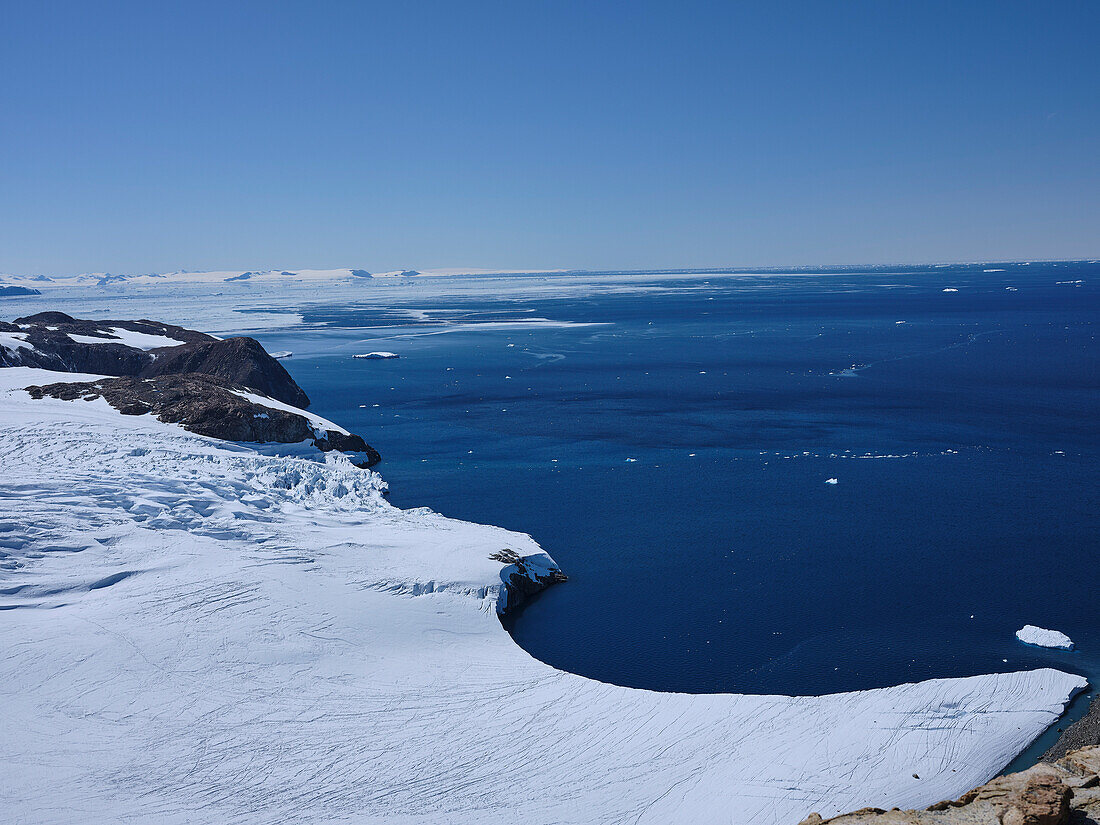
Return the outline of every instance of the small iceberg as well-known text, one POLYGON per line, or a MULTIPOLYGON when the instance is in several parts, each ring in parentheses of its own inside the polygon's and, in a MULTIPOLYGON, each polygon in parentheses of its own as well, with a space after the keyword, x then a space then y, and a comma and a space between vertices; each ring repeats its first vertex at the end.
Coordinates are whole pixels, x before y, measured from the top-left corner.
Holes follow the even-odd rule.
POLYGON ((838 479, 836 478, 829 478, 825 480, 825 484, 832 485, 837 485, 838 483, 838 479))
POLYGON ((269 354, 276 359, 283 359, 288 358, 292 356, 292 351, 276 351, 269 354))
POLYGON ((959 291, 957 288, 949 287, 948 287, 941 290, 945 293, 955 293, 959 291))
POLYGON ((374 360, 381 359, 391 359, 400 357, 397 353, 382 351, 374 352, 353 355, 354 358, 361 359, 370 359, 374 360))
POLYGON ((1026 644, 1043 647, 1071 650, 1075 647, 1072 640, 1065 634, 1055 630, 1044 629, 1031 625, 1026 625, 1016 633, 1016 637, 1026 644))

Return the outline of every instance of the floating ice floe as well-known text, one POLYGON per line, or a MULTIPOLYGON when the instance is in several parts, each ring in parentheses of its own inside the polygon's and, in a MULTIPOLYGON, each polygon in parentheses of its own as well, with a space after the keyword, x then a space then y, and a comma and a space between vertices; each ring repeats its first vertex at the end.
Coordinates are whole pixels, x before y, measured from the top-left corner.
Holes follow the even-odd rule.
POLYGON ((382 351, 360 354, 356 354, 352 357, 359 359, 367 359, 374 360, 399 358, 398 354, 392 352, 382 351))
POLYGON ((838 484, 838 479, 836 478, 830 478, 826 479, 825 484, 834 485, 838 484))
POLYGON ((955 293, 959 291, 957 288, 949 287, 948 287, 941 290, 945 293, 955 293))
POLYGON ((275 351, 270 353, 271 356, 276 359, 283 359, 291 357, 293 355, 292 351, 275 351))
POLYGON ((1016 633, 1016 637, 1021 641, 1027 644, 1036 646, 1069 650, 1075 648, 1072 640, 1065 634, 1055 630, 1045 629, 1031 625, 1026 625, 1016 633))

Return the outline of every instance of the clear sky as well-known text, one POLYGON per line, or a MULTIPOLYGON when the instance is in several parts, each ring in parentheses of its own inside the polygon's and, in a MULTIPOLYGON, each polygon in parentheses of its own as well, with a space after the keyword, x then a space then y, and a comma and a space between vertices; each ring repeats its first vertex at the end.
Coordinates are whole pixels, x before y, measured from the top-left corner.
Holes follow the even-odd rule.
POLYGON ((825 2, 387 2, 0 2, 0 271, 27 273, 243 268, 362 267, 607 268, 1100 257, 1100 2, 825 2))

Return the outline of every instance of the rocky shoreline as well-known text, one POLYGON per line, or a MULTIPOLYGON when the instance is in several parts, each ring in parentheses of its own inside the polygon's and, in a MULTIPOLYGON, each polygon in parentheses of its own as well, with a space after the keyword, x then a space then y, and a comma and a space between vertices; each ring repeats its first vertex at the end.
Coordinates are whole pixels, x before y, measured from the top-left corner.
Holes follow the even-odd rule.
POLYGON ((1100 694, 1096 694, 1085 716, 1068 726, 1054 745, 1042 755, 1041 762, 1053 762, 1064 757, 1071 751, 1081 748, 1092 746, 1100 746, 1100 694))
POLYGON ((499 611, 501 617, 514 611, 532 597, 554 584, 567 581, 567 575, 554 563, 544 563, 537 557, 530 556, 524 557, 509 548, 490 554, 489 559, 508 565, 502 569, 500 574, 504 587, 504 596, 499 611))

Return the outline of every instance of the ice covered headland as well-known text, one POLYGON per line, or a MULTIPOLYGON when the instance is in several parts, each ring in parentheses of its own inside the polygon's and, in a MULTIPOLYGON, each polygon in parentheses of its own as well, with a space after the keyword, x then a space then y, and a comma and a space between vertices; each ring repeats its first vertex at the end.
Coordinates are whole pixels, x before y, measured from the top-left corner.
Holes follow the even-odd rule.
POLYGON ((988 779, 1052 722, 1085 680, 1051 669, 933 681, 823 697, 669 694, 617 687, 555 670, 518 648, 498 621, 511 575, 532 581, 555 565, 529 536, 388 505, 380 477, 333 453, 294 457, 203 437, 146 416, 124 416, 100 400, 31 399, 21 386, 96 377, 0 368, 0 446, 6 458, 0 496, 0 803, 6 821, 41 823, 509 823, 795 823, 812 810, 828 815, 866 805, 915 807, 955 796, 988 779))
POLYGON ((1026 625, 1016 632, 1016 636, 1021 642, 1037 646, 1071 650, 1074 646, 1072 640, 1065 634, 1059 631, 1040 628, 1032 625, 1026 625))

